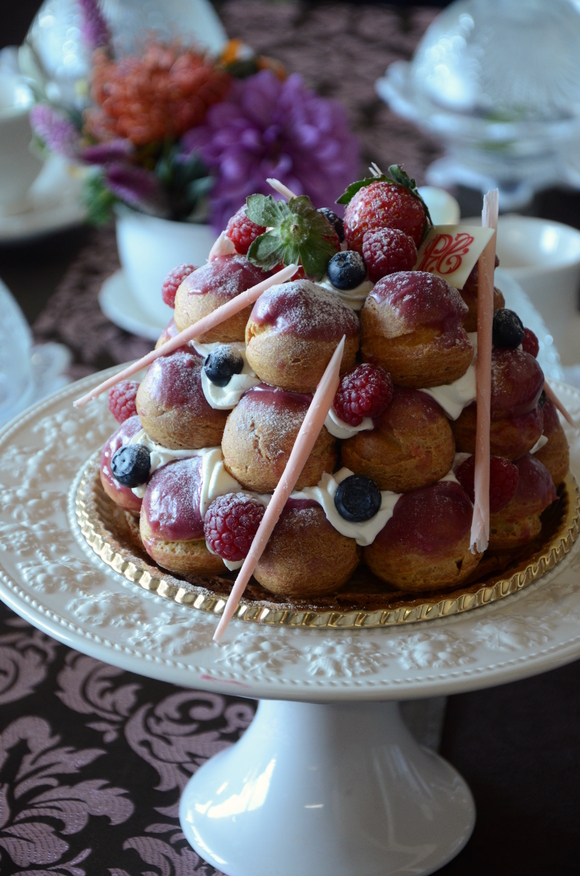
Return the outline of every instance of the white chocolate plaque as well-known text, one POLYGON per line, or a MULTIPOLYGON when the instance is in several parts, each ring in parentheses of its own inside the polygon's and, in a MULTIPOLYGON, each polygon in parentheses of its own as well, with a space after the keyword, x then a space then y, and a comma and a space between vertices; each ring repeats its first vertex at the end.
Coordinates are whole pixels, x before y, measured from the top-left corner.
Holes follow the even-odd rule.
POLYGON ((446 280, 457 289, 461 289, 486 246, 494 233, 493 229, 474 226, 454 225, 440 225, 432 228, 419 249, 415 269, 435 274, 446 280))

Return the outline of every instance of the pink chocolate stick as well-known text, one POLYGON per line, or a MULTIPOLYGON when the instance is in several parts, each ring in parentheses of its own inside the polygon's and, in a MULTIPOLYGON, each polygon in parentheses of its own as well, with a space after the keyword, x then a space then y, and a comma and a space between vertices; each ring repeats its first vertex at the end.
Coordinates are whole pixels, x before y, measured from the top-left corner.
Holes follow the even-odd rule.
POLYGON ((272 188, 288 200, 293 199, 297 197, 295 193, 290 189, 278 180, 274 178, 267 178, 267 181, 272 188))
POLYGON ((340 379, 340 368, 346 339, 344 335, 334 353, 319 383, 296 439, 284 472, 270 500, 249 551, 239 572, 213 637, 215 641, 220 641, 237 607, 249 580, 263 552, 288 499, 293 490, 323 426, 337 391, 340 379))
POLYGON ((482 227, 494 228, 495 232, 479 259, 478 305, 477 326, 478 342, 476 372, 477 388, 476 392, 477 410, 474 482, 474 507, 471 532, 471 549, 473 553, 485 551, 489 543, 489 515, 490 449, 492 328, 494 308, 494 271, 498 213, 498 190, 492 190, 485 195, 482 216, 482 227))
POLYGON ((74 406, 78 408, 83 407, 87 402, 96 397, 121 381, 130 377, 160 357, 167 355, 176 349, 213 328, 257 300, 263 292, 272 286, 284 283, 292 277, 299 267, 295 265, 290 265, 279 272, 267 278, 219 307, 192 325, 182 331, 159 347, 97 386, 83 396, 74 401, 74 406))
POLYGON ((546 380, 544 381, 544 390, 547 397, 551 400, 554 405, 562 414, 569 424, 575 428, 578 428, 575 423, 571 415, 564 406, 546 380))

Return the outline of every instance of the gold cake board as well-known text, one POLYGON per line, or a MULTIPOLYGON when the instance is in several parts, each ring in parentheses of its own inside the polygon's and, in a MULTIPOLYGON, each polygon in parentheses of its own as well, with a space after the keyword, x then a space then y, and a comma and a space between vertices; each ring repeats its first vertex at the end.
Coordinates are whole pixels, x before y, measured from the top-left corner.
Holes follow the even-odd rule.
MULTIPOLYGON (((544 512, 541 541, 535 540, 510 558, 510 565, 505 566, 505 555, 497 554, 485 555, 477 571, 477 579, 448 592, 414 594, 390 589, 361 564, 345 587, 330 597, 318 598, 316 603, 283 601, 267 591, 252 579, 234 616, 249 622, 300 627, 352 629, 389 626, 432 620, 471 610, 509 596, 536 581, 563 559, 578 537, 580 525, 580 497, 575 478, 569 472, 559 493, 559 500, 544 512)), ((109 566, 128 580, 164 598, 216 616, 221 614, 235 578, 235 573, 182 580, 159 568, 134 542, 124 512, 104 493, 99 476, 99 452, 85 463, 74 498, 74 506, 80 530, 90 548, 109 566)))

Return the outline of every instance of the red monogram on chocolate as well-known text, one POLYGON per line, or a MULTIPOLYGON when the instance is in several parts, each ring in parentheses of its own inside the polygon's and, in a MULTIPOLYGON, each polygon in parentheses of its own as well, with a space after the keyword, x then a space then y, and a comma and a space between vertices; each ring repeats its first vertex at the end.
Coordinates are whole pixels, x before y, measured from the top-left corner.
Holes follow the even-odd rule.
POLYGON ((461 267, 463 256, 467 255, 475 238, 467 232, 459 232, 454 235, 446 233, 437 234, 425 248, 421 262, 418 266, 418 270, 444 275, 453 273, 461 267))

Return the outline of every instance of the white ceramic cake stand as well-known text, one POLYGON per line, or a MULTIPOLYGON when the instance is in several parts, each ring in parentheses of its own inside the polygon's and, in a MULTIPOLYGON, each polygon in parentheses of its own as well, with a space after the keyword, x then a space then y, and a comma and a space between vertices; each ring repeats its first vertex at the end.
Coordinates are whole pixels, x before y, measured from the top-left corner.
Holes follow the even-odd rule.
MULTIPOLYGON (((396 701, 460 692, 512 681, 565 664, 580 656, 580 549, 577 545, 558 567, 522 592, 479 609, 436 621, 381 629, 325 630, 263 626, 233 621, 221 646, 211 642, 216 619, 137 588, 97 559, 80 537, 69 502, 76 474, 86 459, 113 432, 114 424, 102 399, 79 412, 71 408, 72 399, 96 383, 102 374, 62 390, 13 422, 0 433, 0 565, 0 597, 30 623, 73 648, 127 670, 185 686, 261 699, 257 717, 239 743, 204 764, 191 781, 182 798, 181 817, 185 835, 200 855, 229 876, 384 876, 432 873, 455 855, 468 840, 475 818, 470 792, 456 770, 432 752, 419 748, 401 722, 396 701)), ((580 393, 560 384, 556 391, 577 417, 580 412, 580 393)), ((580 438, 572 432, 573 469, 580 474, 580 438)))

